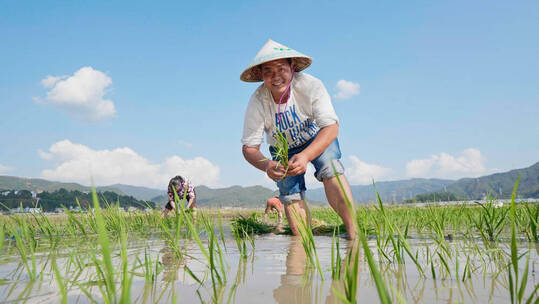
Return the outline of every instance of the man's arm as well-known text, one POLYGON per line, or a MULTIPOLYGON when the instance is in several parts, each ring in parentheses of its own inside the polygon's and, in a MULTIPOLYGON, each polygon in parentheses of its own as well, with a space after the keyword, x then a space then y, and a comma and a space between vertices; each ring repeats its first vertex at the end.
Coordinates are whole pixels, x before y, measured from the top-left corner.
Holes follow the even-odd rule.
POLYGON ((288 175, 292 176, 301 174, 305 173, 308 163, 318 156, 324 152, 331 143, 337 138, 338 134, 338 123, 334 123, 336 124, 329 125, 321 129, 316 137, 312 143, 301 152, 295 155, 291 158, 289 162, 289 166, 288 175))
POLYGON ((260 146, 249 146, 243 145, 242 150, 245 159, 252 165, 260 170, 265 172, 271 179, 275 180, 280 179, 284 177, 285 168, 278 162, 266 158, 260 151, 260 146))
POLYGON ((190 197, 188 201, 188 203, 186 207, 188 209, 190 208, 193 203, 195 199, 195 197, 190 197))

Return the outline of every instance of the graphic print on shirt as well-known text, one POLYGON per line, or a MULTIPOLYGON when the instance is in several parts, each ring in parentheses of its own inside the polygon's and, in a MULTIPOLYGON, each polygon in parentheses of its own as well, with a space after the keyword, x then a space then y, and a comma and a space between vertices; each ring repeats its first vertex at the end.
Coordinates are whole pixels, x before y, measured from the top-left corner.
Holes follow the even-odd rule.
MULTIPOLYGON (((320 128, 314 122, 307 119, 301 121, 301 120, 296 111, 296 106, 294 103, 284 111, 275 114, 274 121, 274 127, 286 136, 289 144, 289 148, 293 148, 301 146, 317 134, 320 128)), ((276 139, 276 132, 272 130, 272 137, 276 139)))

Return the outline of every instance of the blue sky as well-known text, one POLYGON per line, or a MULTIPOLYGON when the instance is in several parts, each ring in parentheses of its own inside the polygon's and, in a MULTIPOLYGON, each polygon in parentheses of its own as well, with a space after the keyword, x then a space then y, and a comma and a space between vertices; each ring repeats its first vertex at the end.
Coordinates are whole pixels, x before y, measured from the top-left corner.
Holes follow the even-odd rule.
MULTIPOLYGON (((245 1, 185 2, 36 2, 0 1, 0 101, 2 112, 0 123, 0 174, 89 184, 91 175, 98 185, 117 183, 164 188, 169 178, 177 174, 187 175, 196 183, 215 187, 259 184, 272 187, 272 182, 242 159, 240 141, 246 105, 257 84, 240 82, 239 75, 269 37, 314 58, 313 64, 305 71, 322 80, 334 98, 333 103, 341 121, 339 138, 345 167, 352 184, 420 177, 456 178, 477 176, 529 166, 539 160, 539 46, 539 3, 535 1, 504 2, 500 1, 401 2, 343 1, 324 2, 298 1, 249 2, 245 1)), ((319 187, 310 176, 307 182, 314 187, 319 187)))

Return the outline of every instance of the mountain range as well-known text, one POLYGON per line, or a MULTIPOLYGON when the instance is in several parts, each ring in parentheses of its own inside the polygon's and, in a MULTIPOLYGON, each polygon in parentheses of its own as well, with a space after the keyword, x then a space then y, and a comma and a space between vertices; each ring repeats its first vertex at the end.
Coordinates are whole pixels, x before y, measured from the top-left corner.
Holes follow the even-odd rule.
MULTIPOLYGON (((351 189, 356 203, 367 203, 375 200, 375 188, 384 202, 401 202, 413 198, 417 195, 435 192, 446 192, 451 193, 462 199, 481 199, 489 193, 495 197, 500 198, 510 197, 516 179, 520 176, 520 182, 517 194, 524 198, 539 198, 539 162, 529 167, 476 178, 465 178, 457 180, 431 179, 422 179, 418 178, 405 180, 378 182, 373 185, 352 185, 351 189)), ((214 189, 201 185, 196 187, 198 206, 219 207, 231 206, 240 207, 262 207, 268 198, 277 195, 277 192, 261 186, 252 186, 248 187, 236 186, 214 189)), ((25 178, 9 176, 0 176, 0 190, 26 190, 38 192, 43 191, 52 192, 60 189, 84 191, 88 191, 92 188, 75 183, 54 182, 36 178, 25 178)), ((152 188, 117 184, 106 186, 96 187, 97 192, 111 191, 121 195, 130 195, 140 200, 151 201, 161 205, 166 201, 166 191, 152 188)), ((326 204, 324 188, 308 189, 306 196, 309 202, 315 205, 326 204)))
MULTIPOLYGON (((414 178, 414 179, 394 181, 377 182, 373 185, 351 185, 352 194, 356 203, 366 203, 376 201, 376 190, 384 202, 400 202, 415 197, 416 195, 442 189, 453 183, 453 180, 431 179, 426 179, 414 178)), ((318 189, 307 190, 306 194, 307 200, 327 201, 323 187, 318 189)))
POLYGON ((517 191, 518 197, 525 198, 539 198, 539 161, 533 165, 527 168, 517 169, 502 173, 498 173, 476 178, 466 178, 460 179, 450 185, 448 185, 446 191, 454 194, 461 199, 469 199, 473 200, 482 198, 489 194, 494 197, 505 199, 510 198, 517 178, 520 178, 517 191))

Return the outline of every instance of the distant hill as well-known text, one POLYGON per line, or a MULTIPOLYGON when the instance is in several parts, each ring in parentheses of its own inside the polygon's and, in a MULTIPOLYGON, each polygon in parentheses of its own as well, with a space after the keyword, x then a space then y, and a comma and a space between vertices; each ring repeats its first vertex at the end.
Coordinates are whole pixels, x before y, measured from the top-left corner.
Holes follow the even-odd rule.
MULTIPOLYGON (((259 186, 246 187, 236 186, 218 189, 214 189, 204 186, 196 186, 197 195, 197 199, 200 206, 211 207, 231 206, 246 207, 262 207, 268 198, 278 194, 269 189, 259 186)), ((29 178, 24 178, 9 176, 0 176, 0 190, 20 190, 53 192, 62 189, 69 191, 90 191, 91 187, 84 186, 76 183, 68 183, 49 181, 43 179, 29 178)), ((98 187, 95 189, 99 192, 111 191, 118 194, 131 196, 139 200, 151 201, 163 205, 167 201, 166 190, 161 190, 144 187, 126 185, 122 184, 115 184, 110 186, 98 187)))
POLYGON ((520 175, 520 181, 518 187, 517 194, 523 198, 539 198, 539 161, 533 165, 529 167, 521 169, 517 169, 502 173, 498 173, 477 178, 464 178, 459 180, 447 187, 447 191, 454 194, 461 199, 480 199, 489 194, 497 198, 510 198, 516 180, 520 175))
POLYGON ((539 161, 537 163, 529 167, 521 169, 517 169, 502 173, 498 173, 477 178, 466 178, 460 179, 448 186, 442 191, 434 191, 417 196, 409 201, 420 201, 426 198, 435 197, 439 198, 449 195, 460 200, 481 200, 489 194, 494 198, 506 199, 511 197, 512 191, 517 178, 520 176, 520 180, 517 191, 517 196, 523 198, 539 198, 539 161))
POLYGON ((149 200, 164 193, 166 190, 161 190, 144 187, 139 186, 135 186, 120 184, 115 184, 106 187, 118 190, 126 194, 134 197, 140 200, 149 200))
MULTIPOLYGON (((376 189, 384 202, 401 202, 414 197, 415 195, 443 189, 456 181, 451 180, 435 179, 428 179, 414 178, 414 179, 394 181, 379 182, 375 182, 376 189)), ((351 186, 352 194, 356 203, 366 203, 376 201, 376 195, 373 185, 357 185, 355 186, 351 186)), ((316 188, 318 189, 307 190, 306 195, 307 199, 327 202, 326 196, 323 188, 316 188)))
MULTIPOLYGON (((503 173, 499 173, 477 178, 465 178, 457 181, 438 179, 413 179, 396 181, 378 182, 374 185, 384 202, 402 202, 413 198, 419 194, 427 195, 434 192, 452 194, 461 199, 480 199, 489 193, 498 198, 509 198, 517 176, 521 177, 518 193, 521 197, 539 198, 539 162, 527 168, 514 170, 503 173)), ((197 199, 200 206, 213 207, 235 206, 240 207, 262 207, 269 197, 277 195, 277 191, 273 191, 261 186, 242 187, 236 186, 218 189, 213 189, 202 185, 195 188, 197 192, 197 199)), ((25 190, 38 192, 38 190, 52 192, 62 189, 69 191, 88 191, 92 188, 75 183, 68 183, 48 181, 43 179, 6 176, 0 176, 0 190, 25 190)), ((100 192, 110 191, 120 195, 131 196, 139 200, 152 201, 161 205, 167 202, 166 191, 156 189, 119 184, 95 188, 100 192)), ((372 185, 350 186, 356 203, 367 203, 375 200, 375 191, 372 185)), ((306 194, 307 198, 312 205, 327 205, 324 188, 308 189, 306 194)))
MULTIPOLYGON (((91 187, 84 186, 76 183, 69 183, 50 181, 37 178, 25 178, 10 176, 0 176, 0 189, 13 190, 43 191, 52 192, 62 189, 69 191, 90 191, 91 187)), ((103 192, 108 191, 123 195, 127 194, 133 196, 132 194, 122 192, 121 189, 110 186, 105 186, 101 187, 96 187, 96 191, 103 192)))

